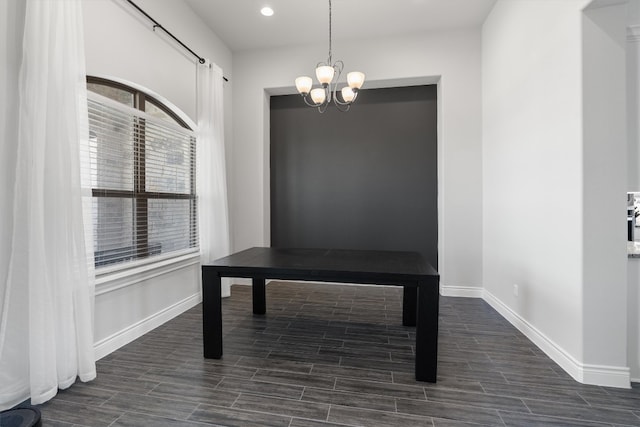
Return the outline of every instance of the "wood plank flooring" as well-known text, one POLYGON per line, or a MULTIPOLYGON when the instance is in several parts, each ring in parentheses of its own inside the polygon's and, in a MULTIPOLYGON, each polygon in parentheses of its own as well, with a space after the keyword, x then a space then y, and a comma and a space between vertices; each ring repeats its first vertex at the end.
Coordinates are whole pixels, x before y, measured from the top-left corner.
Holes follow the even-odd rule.
POLYGON ((320 284, 273 282, 267 286, 267 315, 255 317, 251 312, 251 287, 233 285, 231 298, 223 299, 224 355, 222 360, 206 360, 202 358, 201 309, 200 305, 97 362, 98 378, 90 383, 77 383, 40 407, 45 426, 267 426, 312 427, 363 426, 574 426, 640 426, 640 385, 628 390, 583 385, 576 382, 482 300, 441 297, 438 382, 434 384, 415 382, 413 375, 415 329, 402 326, 402 289, 398 287, 366 287, 320 284))

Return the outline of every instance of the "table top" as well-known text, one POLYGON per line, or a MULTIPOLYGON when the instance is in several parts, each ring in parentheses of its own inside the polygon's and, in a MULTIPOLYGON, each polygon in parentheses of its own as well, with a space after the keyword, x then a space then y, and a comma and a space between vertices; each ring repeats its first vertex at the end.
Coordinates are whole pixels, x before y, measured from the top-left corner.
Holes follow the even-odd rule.
POLYGON ((325 249, 293 249, 254 247, 203 265, 225 275, 239 275, 236 277, 250 277, 259 275, 283 279, 292 277, 330 281, 332 279, 346 279, 363 280, 363 283, 374 283, 397 280, 408 281, 420 280, 426 277, 438 277, 437 271, 417 252, 325 249))

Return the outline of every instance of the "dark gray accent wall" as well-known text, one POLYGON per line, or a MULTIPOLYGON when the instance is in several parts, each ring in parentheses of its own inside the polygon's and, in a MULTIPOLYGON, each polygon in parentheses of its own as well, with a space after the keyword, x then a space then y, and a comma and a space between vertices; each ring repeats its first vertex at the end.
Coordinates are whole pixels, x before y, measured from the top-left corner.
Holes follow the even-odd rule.
POLYGON ((270 101, 271 216, 271 245, 275 247, 361 249, 419 251, 437 269, 437 87, 429 86, 363 90, 349 112, 340 114, 332 104, 324 114, 306 106, 299 95, 273 96, 270 101))

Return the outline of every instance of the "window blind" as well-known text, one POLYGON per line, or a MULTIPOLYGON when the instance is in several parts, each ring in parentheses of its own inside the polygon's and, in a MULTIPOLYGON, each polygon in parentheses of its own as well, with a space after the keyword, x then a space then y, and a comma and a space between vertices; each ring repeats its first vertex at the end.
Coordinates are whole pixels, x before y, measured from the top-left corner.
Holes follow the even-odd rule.
POLYGON ((198 247, 196 192, 195 188, 196 138, 192 131, 89 91, 88 103, 90 135, 88 153, 91 180, 95 262, 96 268, 198 247))

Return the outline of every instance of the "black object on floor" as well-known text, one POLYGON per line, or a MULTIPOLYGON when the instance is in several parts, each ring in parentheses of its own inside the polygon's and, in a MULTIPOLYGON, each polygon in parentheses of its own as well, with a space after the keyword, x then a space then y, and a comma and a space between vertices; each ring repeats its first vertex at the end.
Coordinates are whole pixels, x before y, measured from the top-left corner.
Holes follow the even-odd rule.
POLYGON ((0 427, 42 427, 41 415, 40 411, 35 408, 16 408, 0 412, 0 427))

